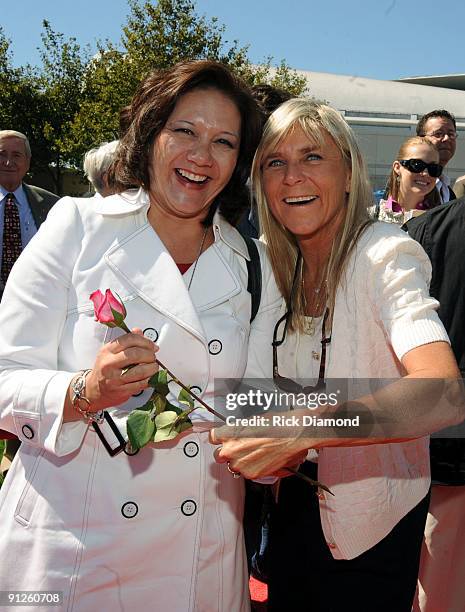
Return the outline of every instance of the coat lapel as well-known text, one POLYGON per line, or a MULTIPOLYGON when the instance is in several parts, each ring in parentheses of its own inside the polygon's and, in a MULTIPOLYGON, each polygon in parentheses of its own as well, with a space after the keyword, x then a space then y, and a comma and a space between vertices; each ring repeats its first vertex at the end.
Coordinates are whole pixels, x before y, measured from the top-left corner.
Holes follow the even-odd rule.
MULTIPOLYGON (((191 287, 189 291, 190 297, 195 306, 198 311, 206 310, 215 306, 225 301, 240 292, 241 288, 237 279, 222 253, 219 245, 214 243, 200 258, 192 280, 191 287)), ((190 268, 185 275, 185 282, 189 282, 194 268, 190 268)))
POLYGON ((124 278, 125 283, 133 288, 137 294, 154 308, 170 319, 187 329, 204 342, 206 341, 203 329, 182 277, 175 263, 150 224, 146 224, 107 252, 104 257, 106 261, 116 274, 124 278))
POLYGON ((36 227, 39 228, 41 224, 45 221, 47 215, 51 207, 51 204, 46 202, 44 198, 37 192, 32 189, 27 185, 23 183, 23 188, 27 198, 36 227))
POLYGON ((149 203, 147 196, 142 190, 102 199, 96 203, 97 211, 104 215, 119 216, 144 209, 144 219, 138 229, 108 250, 104 256, 105 260, 112 270, 144 300, 168 318, 185 328, 206 343, 206 337, 197 312, 209 309, 227 300, 241 291, 241 286, 225 255, 231 250, 222 248, 223 243, 227 243, 232 249, 241 253, 245 257, 249 257, 244 242, 236 231, 216 216, 214 224, 215 242, 199 259, 195 271, 192 266, 183 277, 177 266, 161 240, 146 219, 146 213, 149 203), (188 284, 194 271, 194 277, 189 291, 188 284))

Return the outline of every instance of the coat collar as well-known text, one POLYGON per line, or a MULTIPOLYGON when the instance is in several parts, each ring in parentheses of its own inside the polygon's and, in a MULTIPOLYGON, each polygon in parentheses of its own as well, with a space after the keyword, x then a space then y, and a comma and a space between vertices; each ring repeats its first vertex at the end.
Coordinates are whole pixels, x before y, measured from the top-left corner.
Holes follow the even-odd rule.
MULTIPOLYGON (((103 198, 96 198, 94 206, 95 211, 105 216, 122 216, 149 208, 150 204, 148 193, 141 188, 131 190, 103 198)), ((223 218, 217 211, 214 216, 213 223, 215 238, 215 242, 220 240, 224 242, 244 258, 250 260, 250 258, 246 244, 239 232, 226 221, 223 218)))
POLYGON ((95 211, 105 216, 122 216, 139 211, 144 208, 148 208, 150 204, 148 194, 141 188, 139 189, 132 189, 119 194, 112 195, 104 198, 94 196, 95 201, 94 206, 95 211))
POLYGON ((176 264, 160 239, 147 220, 147 212, 150 203, 145 191, 139 190, 96 200, 94 209, 102 215, 119 216, 140 212, 145 216, 140 226, 132 233, 119 241, 105 253, 104 258, 111 269, 145 301, 168 318, 187 329, 205 343, 207 339, 197 313, 226 301, 241 291, 241 285, 230 264, 230 259, 225 244, 242 256, 248 258, 248 250, 240 234, 217 213, 213 223, 215 243, 199 258, 190 291, 187 286, 194 268, 189 269, 183 277, 180 273, 176 264))

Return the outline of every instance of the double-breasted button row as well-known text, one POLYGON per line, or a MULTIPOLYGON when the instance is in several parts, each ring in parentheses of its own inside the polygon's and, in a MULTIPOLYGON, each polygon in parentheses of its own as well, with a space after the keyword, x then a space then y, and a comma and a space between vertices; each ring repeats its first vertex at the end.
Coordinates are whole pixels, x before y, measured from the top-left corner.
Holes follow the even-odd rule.
MULTIPOLYGON (((123 517, 129 519, 134 518, 138 514, 139 510, 137 503, 133 501, 127 501, 122 505, 121 509, 121 513, 123 517)), ((197 505, 195 501, 191 499, 187 499, 181 503, 181 511, 183 515, 188 516, 192 516, 197 510, 197 505)))

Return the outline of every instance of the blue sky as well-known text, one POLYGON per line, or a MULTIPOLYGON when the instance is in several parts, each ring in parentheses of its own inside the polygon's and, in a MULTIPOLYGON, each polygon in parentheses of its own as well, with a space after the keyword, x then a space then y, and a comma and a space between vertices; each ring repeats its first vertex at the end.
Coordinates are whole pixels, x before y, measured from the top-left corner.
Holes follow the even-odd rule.
MULTIPOLYGON (((397 77, 465 72, 465 38, 463 34, 465 19, 465 2, 458 0, 355 0, 348 1, 335 0, 196 0, 197 12, 210 17, 216 16, 226 27, 226 38, 250 45, 249 56, 256 63, 270 54, 277 60, 285 59, 292 67, 312 71, 330 72, 382 79, 393 79, 397 77)), ((126 0, 0 0, 0 23, 12 44, 14 65, 39 63, 37 48, 40 44, 41 21, 45 18, 49 20, 54 30, 76 38, 81 45, 88 43, 94 48, 96 40, 108 38, 117 43, 129 11, 126 0)))

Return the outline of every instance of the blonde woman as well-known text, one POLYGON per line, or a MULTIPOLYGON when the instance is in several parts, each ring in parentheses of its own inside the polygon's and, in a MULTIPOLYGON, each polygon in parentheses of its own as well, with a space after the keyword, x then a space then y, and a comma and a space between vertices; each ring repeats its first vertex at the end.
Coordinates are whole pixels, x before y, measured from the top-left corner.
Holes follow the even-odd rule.
POLYGON ((393 163, 387 186, 387 199, 380 201, 378 205, 370 208, 371 215, 378 220, 396 223, 401 225, 410 218, 436 206, 441 203, 439 192, 435 188, 437 180, 443 169, 439 162, 439 153, 434 143, 424 137, 416 136, 408 139, 401 145, 395 161, 393 163))
MULTIPOLYGON (((422 535, 427 511, 430 481, 427 433, 464 418, 463 405, 426 409, 420 418, 409 418, 406 412, 418 399, 411 379, 437 378, 457 380, 459 373, 444 329, 435 312, 438 303, 427 295, 431 266, 422 248, 394 225, 370 222, 367 211, 371 195, 364 162, 351 130, 340 114, 328 106, 304 99, 289 100, 270 116, 254 160, 253 176, 260 218, 277 282, 285 301, 273 335, 273 350, 264 355, 250 353, 247 376, 272 378, 279 389, 298 392, 322 389, 326 379, 400 379, 392 385, 383 415, 398 421, 397 435, 343 439, 328 431, 325 435, 298 428, 291 436, 232 439, 225 429, 212 432, 212 442, 221 444, 217 461, 227 461, 230 469, 252 479, 276 473, 302 451, 311 451, 299 470, 329 486, 335 496, 319 492, 317 497, 301 479, 282 479, 271 523, 269 610, 343 610, 399 612, 410 610, 415 590, 422 535), (306 390, 295 382, 306 378, 306 390)), ((372 398, 365 401, 367 411, 378 410, 372 398)), ((305 410, 294 410, 297 419, 305 410)))

